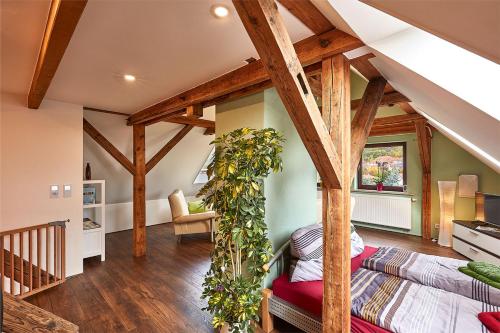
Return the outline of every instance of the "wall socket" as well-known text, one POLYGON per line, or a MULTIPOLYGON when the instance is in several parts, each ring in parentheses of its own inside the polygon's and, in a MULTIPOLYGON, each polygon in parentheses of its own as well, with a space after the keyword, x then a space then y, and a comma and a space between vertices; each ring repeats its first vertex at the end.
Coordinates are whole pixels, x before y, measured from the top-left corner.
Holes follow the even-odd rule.
POLYGON ((435 224, 435 229, 439 229, 440 224, 435 224))

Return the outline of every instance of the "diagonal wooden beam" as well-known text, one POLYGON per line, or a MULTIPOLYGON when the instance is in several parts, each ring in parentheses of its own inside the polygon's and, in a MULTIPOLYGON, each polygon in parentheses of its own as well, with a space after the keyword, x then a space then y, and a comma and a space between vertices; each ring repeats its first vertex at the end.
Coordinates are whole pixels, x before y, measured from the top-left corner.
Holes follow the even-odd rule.
POLYGON ((365 146, 372 126, 375 119, 376 113, 384 92, 384 88, 387 81, 380 76, 369 81, 358 110, 355 115, 352 121, 351 136, 351 180, 356 173, 356 172, 363 150, 365 146))
POLYGON ((351 308, 350 291, 351 284, 350 253, 350 153, 351 148, 350 139, 351 135, 350 79, 350 68, 348 60, 342 55, 338 55, 323 60, 322 81, 322 113, 324 122, 330 130, 331 138, 339 154, 341 162, 341 189, 323 188, 323 248, 324 252, 323 267, 323 332, 350 332, 350 312, 351 308))
POLYGON ((340 174, 340 160, 322 118, 307 81, 305 74, 276 5, 273 0, 257 0, 253 1, 233 0, 234 5, 248 34, 261 58, 262 62, 291 118, 323 181, 330 188, 340 188, 339 178, 340 174))
MULTIPOLYGON (((132 115, 129 119, 128 124, 144 123, 152 119, 164 116, 197 103, 203 103, 207 101, 218 97, 265 81, 270 78, 268 73, 261 60, 257 60, 233 71, 170 98, 164 100, 140 111, 132 115)), ((345 33, 339 30, 333 30, 317 36, 315 35, 307 38, 294 44, 295 50, 303 66, 307 66, 321 61, 322 58, 341 53, 363 46, 363 44, 360 40, 345 33)))
POLYGON ((300 20, 305 25, 317 35, 336 28, 326 17, 325 17, 321 11, 317 9, 313 3, 309 0, 278 0, 290 13, 300 20))
POLYGON ((37 109, 40 105, 48 89, 60 62, 71 39, 73 33, 87 3, 87 0, 52 0, 48 18, 37 62, 28 97, 28 108, 37 109))
POLYGON ((130 161, 125 155, 124 155, 110 142, 95 128, 85 119, 83 119, 83 130, 93 139, 105 150, 113 157, 126 169, 134 176, 135 170, 134 165, 130 161))
MULTIPOLYGON (((409 99, 405 96, 399 92, 393 91, 394 92, 385 93, 382 98, 379 106, 392 106, 399 103, 405 102, 409 102, 409 99)), ((361 99, 359 99, 351 101, 351 106, 352 110, 356 110, 361 104, 361 99)))
POLYGON ((146 163, 146 175, 150 171, 160 162, 162 158, 166 156, 171 149, 178 143, 190 132, 193 127, 192 125, 186 125, 163 147, 146 163))

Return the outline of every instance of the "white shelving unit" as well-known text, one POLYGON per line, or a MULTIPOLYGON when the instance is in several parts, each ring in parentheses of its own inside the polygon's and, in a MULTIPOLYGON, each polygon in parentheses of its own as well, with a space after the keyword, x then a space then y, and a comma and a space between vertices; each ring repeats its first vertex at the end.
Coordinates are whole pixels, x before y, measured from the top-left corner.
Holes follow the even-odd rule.
MULTIPOLYGON (((83 257, 85 258, 97 256, 101 256, 101 261, 105 261, 105 184, 105 180, 85 180, 83 183, 84 190, 87 187, 95 187, 96 199, 94 204, 83 204, 83 218, 89 218, 101 226, 98 228, 83 230, 83 242, 84 240, 83 249, 83 257)), ((83 228, 83 221, 82 223, 82 230, 83 228)))

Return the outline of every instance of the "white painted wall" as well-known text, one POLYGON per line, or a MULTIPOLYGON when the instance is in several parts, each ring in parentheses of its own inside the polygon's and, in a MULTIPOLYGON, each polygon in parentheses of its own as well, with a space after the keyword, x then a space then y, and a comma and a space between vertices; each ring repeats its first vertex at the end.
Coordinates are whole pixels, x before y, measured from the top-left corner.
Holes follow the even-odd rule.
POLYGON ((82 161, 83 151, 82 106, 48 100, 44 100, 39 110, 31 110, 25 107, 27 97, 2 93, 1 98, 0 125, 0 230, 4 231, 32 225, 41 224, 56 220, 67 219, 71 220, 67 228, 67 275, 73 275, 83 272, 82 257, 82 161), (49 187, 53 184, 72 184, 72 198, 49 199, 49 187))
MULTIPOLYGON (((133 203, 131 202, 124 203, 106 204, 106 233, 121 231, 131 229, 133 226, 133 203)), ((146 225, 149 226, 163 223, 172 222, 171 210, 168 199, 157 199, 155 200, 148 200, 146 203, 146 216, 147 218, 146 225)), ((186 197, 187 202, 197 200, 195 197, 186 197)))
MULTIPOLYGON (((211 149, 209 144, 215 136, 205 136, 203 128, 194 128, 146 175, 146 200, 166 199, 175 189, 182 189, 186 196, 195 195, 201 186, 192 184, 209 154, 211 149)), ((90 162, 93 179, 106 179, 106 199, 108 204, 121 203, 127 203, 132 201, 132 175, 85 133, 83 140, 83 154, 84 158, 82 166, 84 169, 86 162, 90 162)), ((88 111, 84 111, 84 117, 127 157, 133 161, 132 138, 132 127, 126 125, 126 117, 88 111)), ((148 160, 172 138, 184 126, 162 122, 146 127, 146 160, 148 160)))

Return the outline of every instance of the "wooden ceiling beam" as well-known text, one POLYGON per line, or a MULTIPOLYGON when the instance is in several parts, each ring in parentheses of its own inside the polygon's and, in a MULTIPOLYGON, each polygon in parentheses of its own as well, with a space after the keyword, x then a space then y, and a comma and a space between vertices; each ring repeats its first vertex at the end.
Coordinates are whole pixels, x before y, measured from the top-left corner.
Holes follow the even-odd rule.
POLYGON ((132 162, 124 155, 109 141, 95 128, 84 118, 83 121, 83 130, 95 141, 114 158, 118 162, 133 175, 135 174, 135 168, 132 162))
POLYGON ((146 163, 146 174, 154 168, 172 149, 178 143, 189 133, 194 126, 190 125, 186 125, 163 147, 146 163))
MULTIPOLYGON (((396 104, 404 102, 408 102, 409 100, 407 97, 400 93, 395 91, 389 93, 385 93, 380 103, 379 107, 382 106, 392 106, 396 104)), ((352 110, 356 110, 360 105, 362 100, 358 99, 356 100, 351 101, 351 106, 352 110)))
POLYGON ((335 29, 335 26, 325 17, 321 11, 317 9, 313 3, 309 0, 278 0, 289 12, 302 22, 306 26, 317 35, 318 35, 330 30, 335 29))
POLYGON ((203 117, 203 106, 200 104, 193 104, 195 105, 191 105, 186 108, 186 116, 190 117, 194 117, 198 118, 203 117))
MULTIPOLYGON (((324 123, 307 81, 301 62, 305 59, 303 54, 300 60, 300 47, 296 52, 281 17, 273 0, 257 0, 253 1, 233 0, 234 5, 248 34, 261 58, 261 63, 267 75, 269 75, 280 96, 282 101, 290 116, 324 183, 330 188, 340 188, 339 178, 340 174, 340 163, 338 155, 324 123)), ((332 40, 332 44, 339 40, 332 40)))
POLYGON ((396 126, 374 126, 371 128, 369 136, 382 136, 393 135, 402 134, 415 133, 415 125, 412 123, 409 123, 405 124, 400 124, 396 126))
MULTIPOLYGON (((153 105, 133 114, 128 120, 128 124, 144 123, 152 119, 162 117, 191 105, 208 101, 216 98, 265 81, 269 80, 269 76, 261 60, 257 60, 226 74, 153 105)), ((320 35, 315 35, 298 42, 293 45, 300 61, 303 66, 307 66, 319 62, 325 57, 344 52, 363 46, 363 44, 360 40, 345 33, 339 30, 333 30, 320 35)))
POLYGON ((91 111, 104 113, 123 116, 129 117, 130 115, 130 114, 114 111, 101 109, 89 107, 83 106, 83 110, 86 111, 91 111))
POLYGON ((32 109, 38 109, 49 87, 73 34, 79 20, 87 3, 87 0, 52 0, 48 18, 37 62, 28 97, 28 107, 32 109))
POLYGON ((383 77, 377 77, 370 80, 364 94, 358 110, 355 115, 352 121, 351 132, 351 161, 350 165, 351 171, 351 179, 355 176, 358 165, 364 148, 371 130, 371 128, 375 119, 376 113, 383 96, 384 88, 387 82, 383 77))
POLYGON ((376 118, 374 121, 373 126, 380 126, 389 125, 391 126, 402 123, 411 123, 420 120, 424 120, 426 119, 422 116, 418 114, 404 114, 406 115, 401 115, 391 116, 376 118))

